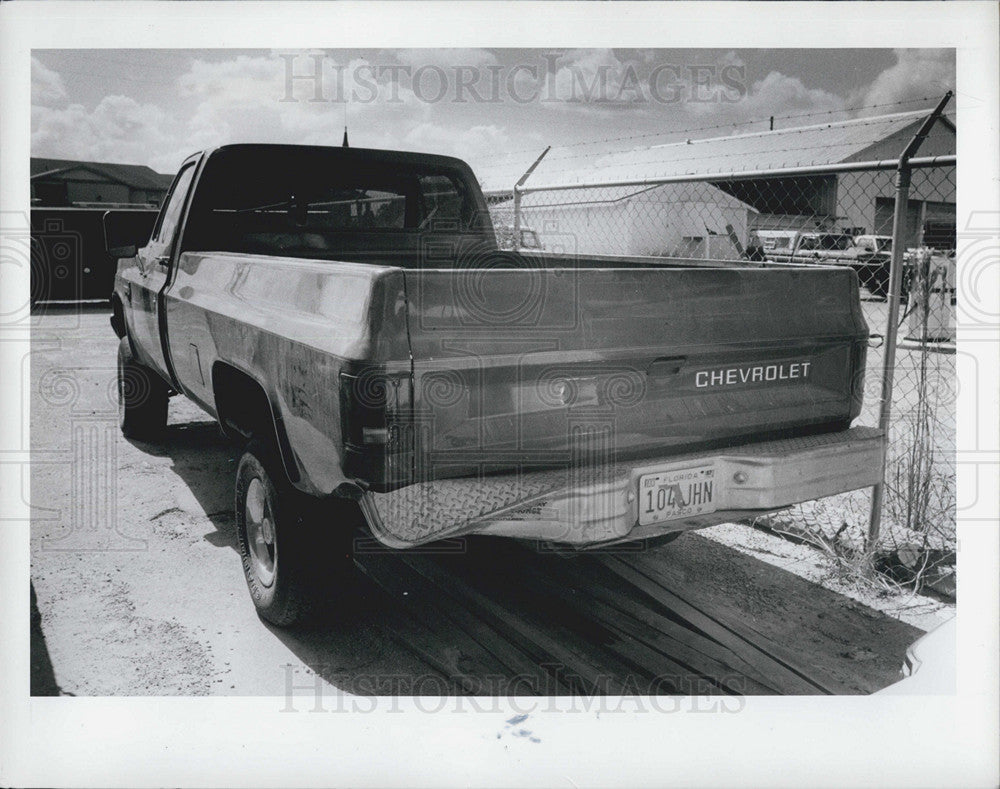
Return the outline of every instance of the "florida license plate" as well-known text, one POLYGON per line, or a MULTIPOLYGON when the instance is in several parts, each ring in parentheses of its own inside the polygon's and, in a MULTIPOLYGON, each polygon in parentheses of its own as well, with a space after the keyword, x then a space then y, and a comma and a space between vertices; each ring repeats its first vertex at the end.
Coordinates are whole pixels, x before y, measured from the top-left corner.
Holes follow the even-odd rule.
POLYGON ((677 470, 673 470, 639 476, 638 485, 639 507, 639 525, 647 525, 714 512, 717 493, 713 464, 706 464, 677 470))

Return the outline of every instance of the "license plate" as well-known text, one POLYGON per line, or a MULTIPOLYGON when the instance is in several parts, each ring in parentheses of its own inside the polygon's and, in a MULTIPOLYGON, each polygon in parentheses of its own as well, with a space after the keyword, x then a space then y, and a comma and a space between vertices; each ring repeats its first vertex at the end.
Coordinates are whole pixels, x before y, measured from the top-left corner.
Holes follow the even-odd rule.
POLYGON ((707 464, 682 469, 659 472, 640 476, 638 483, 639 509, 639 525, 648 525, 714 512, 716 508, 715 502, 718 492, 715 487, 714 465, 707 464))

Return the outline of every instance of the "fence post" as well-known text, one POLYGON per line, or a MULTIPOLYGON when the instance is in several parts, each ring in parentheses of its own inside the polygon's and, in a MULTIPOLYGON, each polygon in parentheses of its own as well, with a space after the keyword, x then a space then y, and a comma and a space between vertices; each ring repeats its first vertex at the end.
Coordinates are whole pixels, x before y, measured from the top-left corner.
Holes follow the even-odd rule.
POLYGON ((514 234, 513 247, 514 251, 519 251, 521 244, 521 202, 522 188, 524 184, 550 150, 552 146, 547 146, 543 151, 515 184, 513 190, 514 214, 513 220, 514 234))
MULTIPOLYGON (((888 314, 885 334, 880 409, 878 427, 888 436, 892 400, 903 261, 905 227, 911 171, 907 163, 901 158, 896 180, 888 295, 888 314)), ((871 503, 871 510, 866 547, 871 548, 877 544, 880 532, 884 487, 885 460, 883 459, 882 481, 874 486, 871 503)))
MULTIPOLYGON (((914 136, 900 155, 896 178, 889 283, 887 299, 888 313, 885 335, 879 426, 887 437, 892 413, 892 402, 904 252, 908 197, 912 171, 909 162, 939 117, 952 96, 952 92, 948 91, 914 136)), ((884 494, 885 460, 883 458, 882 479, 873 489, 866 547, 869 551, 876 546, 880 535, 882 509, 884 494)))
POLYGON ((514 187, 513 192, 513 251, 520 251, 521 221, 521 186, 518 182, 514 187))

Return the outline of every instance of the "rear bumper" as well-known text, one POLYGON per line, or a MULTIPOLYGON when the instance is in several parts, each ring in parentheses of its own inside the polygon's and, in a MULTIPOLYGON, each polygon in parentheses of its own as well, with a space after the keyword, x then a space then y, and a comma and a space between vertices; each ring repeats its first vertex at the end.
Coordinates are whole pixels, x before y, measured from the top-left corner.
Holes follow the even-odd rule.
POLYGON ((434 481, 416 484, 388 493, 365 493, 361 503, 374 536, 389 547, 406 548, 443 538, 472 533, 538 539, 583 546, 635 540, 666 533, 700 528, 781 509, 805 501, 874 485, 881 479, 885 447, 884 435, 876 428, 854 428, 840 432, 753 444, 665 458, 588 467, 434 481), (639 526, 639 478, 647 475, 708 465, 714 470, 713 511, 645 526, 639 526))

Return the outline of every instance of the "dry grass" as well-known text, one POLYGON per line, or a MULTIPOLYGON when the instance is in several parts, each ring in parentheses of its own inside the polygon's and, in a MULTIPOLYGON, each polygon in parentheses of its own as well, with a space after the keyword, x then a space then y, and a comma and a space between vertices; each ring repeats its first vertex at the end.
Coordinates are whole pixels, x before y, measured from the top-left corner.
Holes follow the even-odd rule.
MULTIPOLYGON (((781 513, 758 520, 756 526, 813 546, 834 560, 833 570, 856 583, 894 591, 901 585, 918 590, 939 576, 946 565, 953 564, 956 536, 955 414, 956 388, 955 356, 929 348, 925 350, 898 349, 894 382, 892 418, 889 430, 881 532, 876 545, 865 545, 871 504, 870 490, 860 490, 798 505, 781 513)), ((878 417, 883 350, 871 349, 867 360, 865 405, 856 425, 877 425, 878 417)), ((867 301, 863 305, 869 324, 876 333, 885 325, 887 310, 884 302, 867 301)))

